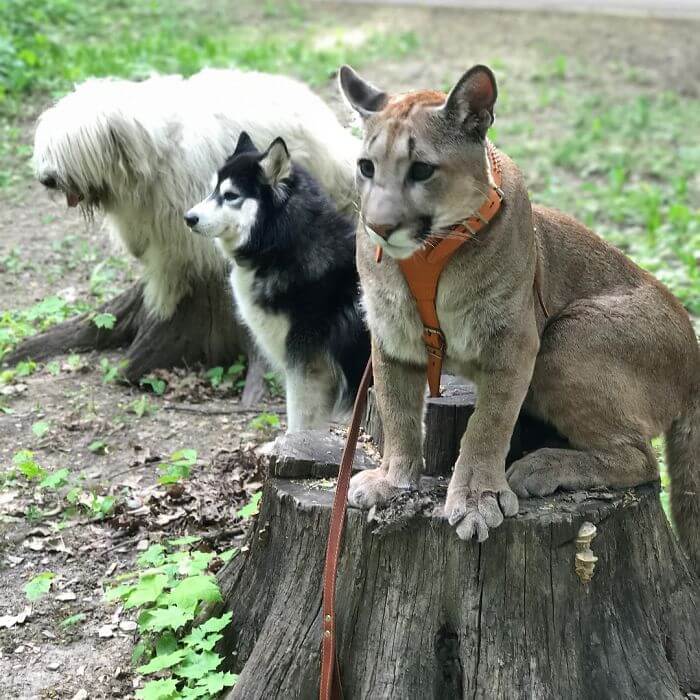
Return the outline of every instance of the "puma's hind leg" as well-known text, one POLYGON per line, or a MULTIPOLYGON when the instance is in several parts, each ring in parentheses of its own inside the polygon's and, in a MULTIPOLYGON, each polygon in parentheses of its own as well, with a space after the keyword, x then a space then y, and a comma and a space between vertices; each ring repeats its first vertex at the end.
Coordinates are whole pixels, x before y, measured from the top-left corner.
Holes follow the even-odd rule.
POLYGON ((658 476, 656 459, 647 446, 617 446, 607 450, 584 450, 549 448, 538 449, 512 464, 507 472, 507 478, 510 486, 519 497, 547 496, 559 489, 573 491, 600 488, 624 488, 655 480, 658 476))
POLYGON ((658 479, 658 469, 650 439, 666 431, 682 406, 686 370, 679 358, 679 350, 687 340, 680 325, 670 323, 666 299, 654 287, 636 289, 624 294, 577 301, 552 320, 544 332, 525 408, 551 423, 570 443, 574 449, 540 449, 513 463, 507 475, 511 488, 520 496, 543 496, 560 489, 571 490, 611 487, 625 488, 658 479))

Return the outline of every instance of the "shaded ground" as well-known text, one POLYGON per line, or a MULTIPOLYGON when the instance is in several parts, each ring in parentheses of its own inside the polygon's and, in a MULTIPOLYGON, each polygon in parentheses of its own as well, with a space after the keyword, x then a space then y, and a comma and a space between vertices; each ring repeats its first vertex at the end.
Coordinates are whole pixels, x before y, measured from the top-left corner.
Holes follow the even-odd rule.
MULTIPOLYGON (((102 522, 83 511, 68 514, 53 497, 16 480, 0 484, 0 571, 4 594, 0 602, 0 616, 20 614, 27 604, 22 588, 35 574, 49 570, 56 574, 50 594, 33 604, 26 620, 0 631, 0 698, 70 698, 84 688, 92 698, 128 697, 133 690, 129 659, 133 634, 128 615, 102 603, 102 581, 132 567, 136 553, 150 542, 185 533, 208 534, 217 550, 240 539, 242 528, 234 513, 258 482, 249 448, 269 436, 249 427, 258 413, 281 410, 278 398, 245 415, 230 391, 213 391, 201 375, 172 378, 165 397, 146 395, 137 388, 102 381, 107 370, 117 364, 119 355, 110 355, 108 368, 100 368, 100 357, 60 358, 59 364, 0 385, 2 403, 14 412, 0 416, 0 460, 8 468, 16 451, 29 448, 45 469, 69 468, 87 492, 116 497, 117 511, 102 522), (198 465, 182 492, 155 485, 158 460, 181 448, 196 449, 198 465), (85 618, 66 628, 60 621, 82 612, 85 618), (39 437, 31 429, 38 422, 49 428, 39 437), (96 442, 104 443, 99 455, 87 448, 96 442)), ((671 284, 689 309, 699 312, 697 210, 700 203, 700 151, 693 131, 700 115, 700 50, 696 23, 587 16, 411 8, 393 9, 325 4, 307 11, 304 19, 350 31, 414 31, 420 46, 415 56, 366 62, 361 68, 369 79, 392 90, 423 86, 449 87, 470 64, 483 61, 494 67, 501 86, 494 141, 523 165, 534 199, 559 206, 585 220, 671 284)), ((25 308, 58 292, 68 299, 95 299, 124 287, 137 271, 112 251, 98 224, 88 225, 60 202, 52 202, 19 163, 20 181, 10 190, 0 191, 0 309, 25 308)), ((320 91, 341 111, 332 79, 320 91)), ((30 142, 29 120, 20 126, 30 142)))

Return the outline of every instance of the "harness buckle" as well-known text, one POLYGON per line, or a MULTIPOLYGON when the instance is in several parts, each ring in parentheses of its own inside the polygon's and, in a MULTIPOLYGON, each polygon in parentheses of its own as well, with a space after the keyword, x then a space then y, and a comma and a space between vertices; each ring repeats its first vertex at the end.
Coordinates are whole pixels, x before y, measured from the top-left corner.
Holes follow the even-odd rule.
POLYGON ((445 352, 447 345, 444 334, 440 329, 424 326, 423 333, 423 340, 428 353, 438 358, 444 357, 445 352))

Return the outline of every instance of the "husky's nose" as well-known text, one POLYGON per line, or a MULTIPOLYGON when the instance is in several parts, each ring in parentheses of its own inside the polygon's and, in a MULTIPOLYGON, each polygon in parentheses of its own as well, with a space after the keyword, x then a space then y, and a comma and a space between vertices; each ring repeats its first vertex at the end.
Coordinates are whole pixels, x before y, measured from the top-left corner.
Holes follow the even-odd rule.
POLYGON ((199 217, 189 212, 184 216, 184 217, 186 224, 191 228, 195 226, 198 222, 199 221, 199 217))
POLYGON ((371 229, 372 231, 385 240, 387 240, 391 234, 399 228, 399 224, 394 225, 392 224, 380 224, 368 223, 367 227, 371 229))

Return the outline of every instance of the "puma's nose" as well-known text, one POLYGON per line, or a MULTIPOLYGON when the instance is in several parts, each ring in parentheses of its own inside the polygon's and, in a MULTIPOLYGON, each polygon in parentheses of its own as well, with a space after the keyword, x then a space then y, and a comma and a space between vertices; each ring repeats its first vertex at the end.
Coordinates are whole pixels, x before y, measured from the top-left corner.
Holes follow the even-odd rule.
POLYGON ((387 240, 391 234, 399 228, 399 224, 394 225, 392 224, 380 224, 368 223, 367 226, 369 228, 375 233, 385 240, 387 240))

